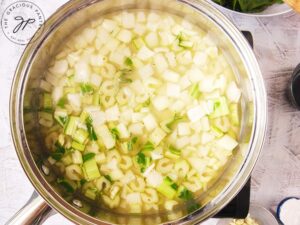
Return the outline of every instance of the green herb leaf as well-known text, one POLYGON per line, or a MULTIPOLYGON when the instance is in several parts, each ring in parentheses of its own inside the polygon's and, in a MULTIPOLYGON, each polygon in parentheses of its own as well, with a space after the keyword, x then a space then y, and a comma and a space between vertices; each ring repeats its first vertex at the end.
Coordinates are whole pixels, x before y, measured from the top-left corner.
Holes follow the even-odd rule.
POLYGON ((60 108, 64 108, 67 101, 66 97, 62 97, 62 99, 61 97, 57 103, 57 106, 62 107, 60 108))
POLYGON ((93 141, 97 141, 98 139, 95 131, 92 124, 92 120, 91 117, 87 117, 86 120, 86 125, 89 135, 89 139, 93 141))
POLYGON ((61 160, 61 159, 66 151, 65 152, 65 148, 57 141, 55 144, 55 148, 56 147, 54 152, 51 155, 52 158, 58 161, 61 160))
POLYGON ((80 185, 82 186, 88 181, 85 179, 81 179, 80 181, 80 185))
POLYGON ((175 190, 179 189, 178 188, 178 185, 176 183, 172 183, 174 184, 171 184, 171 187, 175 190))
POLYGON ((186 200, 190 200, 193 199, 193 195, 191 191, 190 191, 186 188, 184 187, 179 194, 179 195, 178 197, 182 199, 188 201, 186 200))

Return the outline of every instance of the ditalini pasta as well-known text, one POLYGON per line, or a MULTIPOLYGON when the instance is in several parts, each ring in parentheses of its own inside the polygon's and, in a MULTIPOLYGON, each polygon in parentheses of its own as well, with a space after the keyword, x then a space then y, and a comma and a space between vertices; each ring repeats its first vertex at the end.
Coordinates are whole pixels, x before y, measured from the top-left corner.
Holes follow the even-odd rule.
MULTIPOLYGON (((57 183, 71 194, 75 192, 89 201, 93 201, 101 207, 112 208, 119 212, 141 213, 162 210, 171 210, 183 202, 193 200, 207 189, 210 182, 219 176, 224 166, 230 159, 233 151, 238 145, 238 137, 240 126, 240 102, 241 92, 235 80, 233 72, 222 51, 209 36, 209 34, 190 22, 173 15, 152 11, 131 11, 115 14, 109 14, 92 22, 70 37, 60 50, 46 72, 45 77, 40 83, 41 95, 39 118, 39 123, 45 135, 45 143, 49 156, 43 170, 47 176, 54 167, 58 175, 57 183)), ((83 205, 77 198, 72 202, 78 207, 83 205)), ((200 207, 196 204, 192 209, 200 207)))

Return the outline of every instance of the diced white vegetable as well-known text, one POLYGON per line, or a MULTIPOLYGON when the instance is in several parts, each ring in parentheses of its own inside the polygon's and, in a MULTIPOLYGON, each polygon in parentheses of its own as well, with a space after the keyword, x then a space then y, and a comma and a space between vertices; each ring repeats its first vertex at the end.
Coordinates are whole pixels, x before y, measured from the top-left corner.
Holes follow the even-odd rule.
POLYGON ((152 187, 157 187, 163 182, 163 178, 161 174, 155 170, 152 170, 148 175, 146 179, 147 184, 152 187))
POLYGON ((111 52, 116 50, 118 47, 120 43, 117 39, 111 38, 105 43, 105 48, 107 48, 109 52, 110 50, 111 52))
POLYGON ((75 74, 74 79, 76 82, 80 82, 85 83, 89 81, 90 71, 89 65, 84 61, 79 61, 81 62, 76 63, 74 67, 75 69, 75 74))
POLYGON ((170 97, 179 97, 180 93, 180 86, 176 84, 172 83, 167 83, 167 95, 170 97))
POLYGON ((138 72, 141 78, 147 78, 153 75, 154 71, 151 65, 149 64, 148 64, 144 66, 139 69, 138 72))
POLYGON ((143 122, 145 126, 145 127, 148 131, 152 131, 156 126, 157 128, 157 123, 153 115, 152 114, 148 114, 147 116, 143 118, 143 122))
POLYGON ((59 60, 55 61, 55 62, 54 66, 49 69, 51 73, 55 74, 56 75, 61 76, 66 73, 66 72, 68 69, 68 64, 67 60, 66 60, 62 59, 64 60, 59 60))
POLYGON ((158 72, 164 72, 168 67, 168 63, 165 58, 162 54, 158 54, 154 56, 154 63, 156 68, 158 72))
POLYGON ((96 35, 96 31, 95 29, 87 28, 83 31, 83 34, 87 42, 88 43, 94 42, 92 41, 95 39, 96 35))
POLYGON ((117 36, 117 39, 121 41, 121 42, 128 43, 131 41, 132 37, 132 33, 130 31, 123 29, 125 30, 121 30, 117 36))
POLYGON ((187 136, 183 136, 185 137, 178 138, 176 141, 176 147, 178 148, 182 148, 186 146, 190 143, 190 138, 187 136))
POLYGON ((201 51, 202 52, 196 52, 194 56, 193 61, 196 65, 202 66, 206 64, 207 60, 207 56, 206 53, 201 51))
POLYGON ((165 96, 158 96, 153 99, 153 104, 156 110, 161 111, 167 108, 168 108, 169 104, 169 101, 167 97, 165 96))
POLYGON ((177 127, 178 135, 181 136, 185 136, 190 134, 191 132, 190 128, 190 124, 185 122, 181 122, 179 123, 178 123, 177 127))
POLYGON ((152 57, 154 54, 154 52, 150 50, 150 49, 145 46, 142 46, 137 54, 137 57, 142 60, 145 61, 152 57))
POLYGON ((145 171, 143 174, 144 177, 147 177, 152 170, 154 169, 155 165, 153 162, 145 171))
POLYGON ((120 138, 125 138, 123 139, 129 138, 130 134, 128 131, 126 126, 122 123, 118 124, 117 128, 119 132, 120 138))
POLYGON ((143 124, 141 123, 133 123, 135 124, 131 124, 129 127, 129 131, 134 135, 142 135, 143 133, 143 124))
POLYGON ((212 58, 216 58, 218 55, 218 48, 216 46, 212 46, 206 49, 206 51, 207 55, 212 58))
POLYGON ((202 92, 210 92, 214 90, 215 89, 214 84, 214 77, 206 76, 205 79, 201 80, 199 87, 199 90, 202 92))
POLYGON ((129 29, 134 28, 135 24, 135 17, 133 13, 129 13, 125 12, 123 13, 122 14, 122 24, 124 28, 128 28, 129 29))
POLYGON ((106 125, 100 125, 102 126, 97 126, 96 125, 95 130, 97 134, 97 136, 101 137, 102 140, 106 148, 109 149, 113 148, 115 146, 116 142, 111 133, 106 125))
POLYGON ((105 116, 107 121, 117 121, 119 118, 120 114, 119 107, 116 105, 112 106, 114 107, 108 108, 105 112, 105 116))
POLYGON ((82 154, 79 152, 81 151, 75 150, 72 152, 72 160, 74 164, 82 164, 83 160, 82 159, 82 154))
POLYGON ((196 107, 189 109, 187 112, 188 117, 191 122, 195 122, 199 120, 206 115, 206 113, 204 109, 200 106, 196 106, 196 107))
POLYGON ((236 102, 236 104, 239 100, 241 95, 241 90, 237 87, 236 83, 232 81, 228 86, 226 91, 226 95, 229 100, 233 102, 236 102))
POLYGON ((140 36, 142 36, 146 31, 145 25, 144 27, 142 24, 136 24, 135 29, 134 27, 134 32, 140 36))
POLYGON ((185 76, 181 77, 180 81, 179 82, 180 85, 182 90, 184 90, 190 86, 192 84, 190 80, 186 74, 185 76))
POLYGON ((148 46, 152 47, 152 48, 156 46, 158 43, 158 38, 156 32, 150 32, 147 36, 146 34, 145 40, 148 46))
POLYGON ((190 143, 195 146, 196 145, 200 144, 201 142, 201 136, 199 134, 195 134, 191 136, 190 139, 190 143))
POLYGON ((174 82, 174 83, 178 82, 180 76, 179 74, 175 72, 170 70, 166 70, 162 75, 165 80, 167 81, 174 82))
POLYGON ((201 136, 201 142, 202 144, 206 144, 210 142, 215 139, 215 136, 212 134, 208 132, 203 132, 201 136))
POLYGON ((169 64, 171 64, 169 65, 173 67, 177 65, 175 53, 174 55, 174 52, 167 52, 165 55, 168 61, 169 64))
POLYGON ((230 136, 226 134, 222 137, 220 139, 216 140, 216 144, 217 146, 226 150, 231 151, 238 145, 238 142, 230 136))
POLYGON ((201 123, 201 129, 204 131, 209 131, 210 129, 210 124, 209 120, 207 116, 203 116, 205 117, 202 117, 200 121, 201 123))
POLYGON ((97 54, 93 54, 91 55, 90 56, 90 63, 92 66, 96 66, 99 67, 103 65, 104 63, 104 58, 103 56, 98 54, 96 55, 97 54))
POLYGON ((126 196, 126 201, 130 204, 140 203, 139 204, 141 203, 141 198, 140 193, 136 192, 132 193, 131 193, 126 196))
POLYGON ((157 160, 163 158, 162 151, 160 151, 157 149, 155 149, 155 150, 151 152, 151 156, 152 160, 157 160))
POLYGON ((186 72, 186 74, 189 78, 191 82, 198 82, 202 80, 203 78, 204 80, 204 75, 200 69, 196 68, 194 68, 190 69, 190 70, 186 72))
POLYGON ((56 86, 53 88, 52 95, 52 99, 55 105, 56 104, 57 104, 59 100, 63 97, 63 88, 60 86, 56 86))
POLYGON ((119 64, 117 65, 122 66, 124 64, 124 60, 125 56, 124 56, 123 52, 117 51, 112 51, 110 55, 109 56, 109 60, 114 63, 119 64))
POLYGON ((73 108, 75 110, 79 110, 81 106, 81 98, 80 94, 68 94, 67 97, 68 101, 73 108))
POLYGON ((145 22, 146 20, 146 16, 144 12, 137 12, 137 22, 145 22))
POLYGON ((106 116, 104 112, 99 110, 97 110, 89 112, 90 115, 92 120, 93 120, 93 125, 95 126, 99 126, 105 123, 106 121, 106 116))
POLYGON ((133 123, 140 122, 143 120, 144 116, 144 114, 142 113, 137 113, 139 112, 135 113, 136 112, 132 113, 132 121, 133 123))
POLYGON ((158 127, 150 134, 149 138, 152 143, 156 146, 164 139, 166 135, 165 131, 158 127))
POLYGON ((122 112, 121 113, 120 117, 120 121, 125 122, 127 123, 125 124, 127 124, 132 121, 132 116, 133 110, 131 109, 127 109, 122 112))
POLYGON ((102 25, 103 29, 104 27, 108 32, 112 32, 117 26, 117 23, 115 21, 108 19, 104 19, 102 25))
POLYGON ((180 100, 176 100, 174 103, 169 106, 172 111, 182 111, 184 109, 185 105, 186 105, 184 101, 180 100))
POLYGON ((128 170, 125 174, 123 178, 121 180, 122 184, 127 184, 134 180, 136 178, 135 176, 131 170, 128 170))
POLYGON ((174 200, 166 200, 164 205, 166 210, 170 211, 173 210, 174 206, 178 204, 178 202, 174 200))
POLYGON ((205 160, 203 160, 199 158, 194 157, 190 157, 187 159, 193 168, 200 174, 201 174, 205 171, 206 165, 206 164, 205 160))

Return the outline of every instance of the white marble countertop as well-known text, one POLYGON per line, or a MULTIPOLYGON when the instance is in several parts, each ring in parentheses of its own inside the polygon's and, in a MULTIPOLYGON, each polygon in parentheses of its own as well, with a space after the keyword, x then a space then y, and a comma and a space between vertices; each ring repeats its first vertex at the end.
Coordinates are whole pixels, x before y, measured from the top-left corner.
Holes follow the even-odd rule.
MULTIPOLYGON (((300 15, 293 13, 289 13, 281 16, 266 18, 258 18, 232 15, 228 14, 229 18, 242 30, 247 30, 253 33, 254 41, 254 51, 261 67, 267 88, 269 109, 268 121, 268 131, 264 147, 259 160, 253 172, 252 179, 251 201, 274 211, 280 200, 288 196, 300 196, 300 112, 291 107, 286 97, 286 88, 293 69, 300 61, 300 15)), ((0 138, 0 154, 2 161, 0 165, 0 224, 4 224, 28 199, 33 191, 33 187, 28 180, 19 163, 10 138, 8 107, 10 86, 16 65, 24 47, 8 41, 0 29, 0 138)), ((31 0, 40 6, 46 18, 58 7, 67 0, 31 0)), ((49 225, 62 224, 72 224, 60 215, 55 215, 44 223, 49 225)), ((2 0, 0 4, 0 13, 1 17, 6 6, 15 1, 7 0, 2 0)))

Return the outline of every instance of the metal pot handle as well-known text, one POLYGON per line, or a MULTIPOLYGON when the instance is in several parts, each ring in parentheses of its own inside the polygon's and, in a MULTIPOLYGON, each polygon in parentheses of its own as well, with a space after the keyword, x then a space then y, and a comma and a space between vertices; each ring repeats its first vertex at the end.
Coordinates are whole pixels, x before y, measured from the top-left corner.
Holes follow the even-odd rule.
POLYGON ((42 224, 45 220, 56 213, 52 208, 48 206, 48 205, 41 196, 34 191, 31 197, 25 205, 4 225, 38 225, 42 224))

